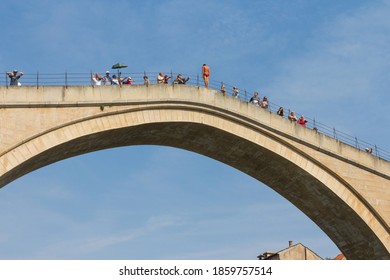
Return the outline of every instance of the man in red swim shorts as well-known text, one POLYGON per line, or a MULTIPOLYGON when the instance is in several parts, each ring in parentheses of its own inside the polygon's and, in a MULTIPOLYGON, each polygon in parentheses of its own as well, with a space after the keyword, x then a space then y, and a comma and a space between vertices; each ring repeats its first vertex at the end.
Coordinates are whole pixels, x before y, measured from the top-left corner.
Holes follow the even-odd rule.
POLYGON ((203 64, 202 69, 202 74, 204 81, 206 89, 207 88, 208 88, 209 81, 210 71, 210 67, 205 64, 203 64))

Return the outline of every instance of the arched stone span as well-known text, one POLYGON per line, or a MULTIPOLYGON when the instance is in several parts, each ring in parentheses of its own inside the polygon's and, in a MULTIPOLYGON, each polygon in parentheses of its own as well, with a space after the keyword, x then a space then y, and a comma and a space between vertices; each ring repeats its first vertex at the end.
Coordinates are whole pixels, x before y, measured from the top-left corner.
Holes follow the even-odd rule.
MULTIPOLYGON (((24 115, 27 129, 9 128, 9 136, 3 138, 5 145, 1 147, 0 162, 1 173, 0 182, 2 186, 31 171, 62 159, 102 149, 130 145, 147 144, 171 146, 188 150, 213 158, 234 167, 266 184, 299 208, 323 230, 349 259, 390 259, 389 222, 389 209, 376 201, 388 201, 389 176, 387 163, 315 132, 295 125, 284 119, 232 98, 223 97, 212 91, 190 87, 153 86, 149 87, 113 88, 74 88, 68 89, 48 88, 41 92, 31 92, 30 102, 26 103, 16 100, 13 92, 5 92, 7 99, 3 106, 2 119, 6 122, 23 112, 40 120, 39 124, 34 124, 30 117, 24 115), (50 103, 34 99, 49 98, 50 103), (364 177, 369 183, 358 184, 364 177), (18 139, 12 145, 10 139, 18 139)), ((16 99, 24 97, 19 94, 16 99)))

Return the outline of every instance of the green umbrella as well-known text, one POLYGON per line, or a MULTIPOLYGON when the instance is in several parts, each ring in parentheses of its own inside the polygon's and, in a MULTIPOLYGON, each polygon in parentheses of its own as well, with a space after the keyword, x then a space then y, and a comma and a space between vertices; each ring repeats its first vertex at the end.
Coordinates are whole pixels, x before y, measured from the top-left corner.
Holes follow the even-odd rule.
POLYGON ((112 69, 116 69, 125 68, 128 66, 126 64, 118 63, 116 65, 115 63, 112 67, 112 69))
POLYGON ((118 63, 117 63, 113 65, 112 68, 113 69, 118 69, 118 80, 120 80, 120 77, 121 73, 119 71, 120 68, 126 68, 127 66, 126 64, 118 63))

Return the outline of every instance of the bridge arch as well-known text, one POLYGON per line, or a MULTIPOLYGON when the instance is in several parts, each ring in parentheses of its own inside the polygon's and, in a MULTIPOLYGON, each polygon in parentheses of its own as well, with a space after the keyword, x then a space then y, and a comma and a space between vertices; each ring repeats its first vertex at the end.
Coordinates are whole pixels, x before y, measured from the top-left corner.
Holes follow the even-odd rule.
MULTIPOLYGON (((252 118, 250 114, 243 115, 210 102, 172 98, 164 99, 157 98, 152 102, 148 100, 138 100, 130 106, 118 106, 113 110, 102 105, 100 110, 91 115, 70 120, 40 131, 10 147, 1 154, 1 168, 0 187, 27 173, 57 161, 86 153, 114 147, 145 144, 168 146, 184 149, 204 155, 229 165, 257 179, 276 191, 292 203, 316 223, 335 243, 348 259, 390 259, 389 230, 388 223, 381 213, 345 178, 314 154, 318 153, 302 149, 300 141, 276 130, 252 118)), ((302 133, 303 129, 269 114, 263 111, 254 113, 264 119, 281 122, 291 130, 302 133)), ((253 109, 247 104, 239 104, 234 100, 230 102, 238 106, 247 106, 250 113, 253 109)))

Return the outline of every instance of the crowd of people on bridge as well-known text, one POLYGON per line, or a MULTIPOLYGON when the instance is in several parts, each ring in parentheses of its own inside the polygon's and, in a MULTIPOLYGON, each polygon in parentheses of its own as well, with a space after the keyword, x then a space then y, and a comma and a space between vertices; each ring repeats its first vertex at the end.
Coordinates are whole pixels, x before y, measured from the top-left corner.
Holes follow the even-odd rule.
MULTIPOLYGON (((102 76, 98 73, 92 74, 91 79, 92 85, 96 86, 107 85, 133 85, 134 81, 131 76, 121 77, 121 73, 118 73, 118 76, 114 74, 114 75, 110 76, 110 72, 106 70, 105 76, 102 76)), ((161 71, 156 78, 156 84, 168 84, 170 79, 173 78, 168 75, 164 75, 161 71)), ((185 84, 189 81, 190 77, 184 77, 179 73, 173 81, 174 84, 185 84)), ((150 85, 151 81, 149 80, 148 76, 144 75, 143 80, 144 85, 150 85)))
MULTIPOLYGON (((92 85, 96 86, 107 85, 130 85, 134 83, 133 79, 129 76, 125 77, 121 77, 121 73, 119 71, 117 75, 110 75, 110 71, 106 71, 105 76, 102 76, 98 73, 92 74, 91 79, 92 85)), ((209 85, 210 69, 208 65, 204 64, 202 66, 202 75, 206 89, 209 85)), ((156 84, 168 84, 172 77, 161 72, 160 72, 156 79, 156 84)), ((186 84, 190 79, 190 77, 185 77, 184 78, 182 74, 178 74, 174 80, 173 79, 173 84, 186 84)), ((151 83, 148 77, 145 74, 143 78, 145 85, 150 85, 151 83)), ((238 97, 238 90, 235 96, 238 97)))
MULTIPOLYGON (((106 71, 104 77, 97 73, 91 75, 91 82, 93 86, 114 85, 132 85, 134 81, 131 76, 122 77, 119 71, 117 76, 115 74, 111 76, 109 71, 106 71)), ((269 102, 267 96, 265 96, 261 99, 258 92, 255 92, 248 102, 265 110, 269 109, 269 102)), ((24 73, 15 69, 11 72, 6 72, 6 75, 10 80, 9 86, 21 86, 20 78, 24 75, 24 73)), ((303 115, 298 118, 292 110, 288 115, 286 119, 305 127, 308 122, 303 115)), ((210 67, 204 63, 202 66, 202 76, 204 83, 205 88, 209 88, 210 67)), ((161 71, 156 78, 156 84, 168 84, 172 77, 164 74, 161 71)), ((190 79, 190 77, 183 77, 182 74, 178 74, 172 83, 175 84, 186 84, 190 79)), ((231 93, 232 97, 239 98, 239 89, 233 85, 231 93)), ((280 106, 276 113, 276 114, 284 118, 284 108, 280 106)), ((146 74, 143 77, 143 84, 149 86, 151 82, 146 74)), ((227 92, 225 85, 222 83, 219 91, 225 96, 227 92)), ((368 153, 372 153, 372 148, 365 149, 368 153)), ((313 129, 317 130, 315 126, 313 129)))
MULTIPOLYGON (((91 74, 91 82, 93 86, 124 85, 132 85, 134 81, 131 76, 121 77, 121 73, 119 71, 117 76, 115 73, 111 77, 110 71, 106 71, 104 76, 102 76, 98 73, 91 74)), ((261 99, 258 92, 255 92, 248 102, 265 110, 269 109, 269 102, 267 96, 265 96, 261 99)), ((21 86, 20 78, 25 74, 17 70, 13 70, 12 72, 6 72, 6 76, 10 78, 10 86, 21 86)), ((205 88, 209 88, 210 67, 204 63, 202 66, 202 76, 204 83, 205 88)), ((287 118, 291 121, 299 124, 305 126, 308 121, 302 116, 298 119, 294 112, 291 110, 287 118)), ((160 72, 156 79, 156 84, 168 84, 172 77, 161 72, 160 72)), ((172 83, 175 84, 185 84, 191 79, 188 77, 183 77, 182 74, 178 74, 172 83)), ((232 96, 239 99, 239 89, 233 85, 232 90, 232 96)), ((143 85, 150 85, 151 83, 147 75, 143 75, 143 85)), ((222 83, 220 91, 224 96, 227 94, 227 90, 223 83, 222 83)), ((284 108, 281 106, 277 112, 278 116, 284 117, 284 108)))
MULTIPOLYGON (((264 96, 261 100, 258 92, 254 92, 253 96, 250 98, 249 103, 253 104, 257 106, 266 110, 269 108, 269 104, 267 96, 264 96)), ((299 119, 298 119, 293 111, 291 111, 288 116, 287 118, 291 121, 299 124, 306 127, 307 121, 302 114, 299 119)), ((284 117, 284 108, 280 106, 276 114, 282 117, 284 117)))

